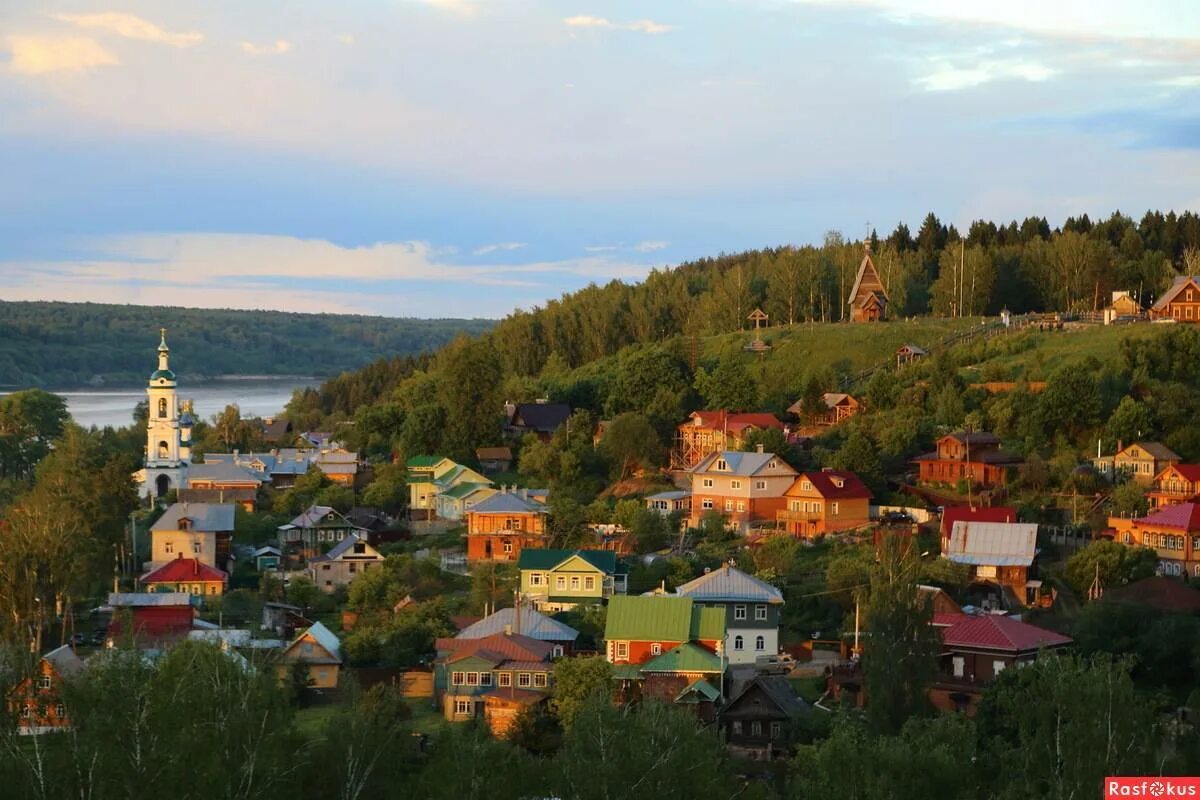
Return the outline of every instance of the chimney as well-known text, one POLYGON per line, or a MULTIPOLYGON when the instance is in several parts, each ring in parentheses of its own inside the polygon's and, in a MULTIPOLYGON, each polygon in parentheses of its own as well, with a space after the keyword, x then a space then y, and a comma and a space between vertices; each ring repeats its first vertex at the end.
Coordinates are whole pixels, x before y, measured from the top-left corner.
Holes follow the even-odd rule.
POLYGON ((764 444, 760 443, 756 445, 756 451, 759 455, 764 453, 764 444))
POLYGON ((1117 448, 1116 452, 1118 453, 1120 452, 1124 449, 1123 446, 1123 442, 1120 438, 1117 441, 1117 448))
POLYGON ((513 628, 511 624, 506 624, 504 627, 504 635, 512 637, 513 633, 513 628))
POLYGON ((519 493, 521 499, 526 500, 528 499, 528 488, 520 488, 519 493))

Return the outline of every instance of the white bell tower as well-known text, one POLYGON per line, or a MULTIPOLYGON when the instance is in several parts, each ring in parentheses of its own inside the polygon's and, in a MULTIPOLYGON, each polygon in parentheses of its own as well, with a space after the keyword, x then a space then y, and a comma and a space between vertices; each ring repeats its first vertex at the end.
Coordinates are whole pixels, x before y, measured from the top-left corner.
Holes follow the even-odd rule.
MULTIPOLYGON (((145 479, 142 487, 143 495, 160 498, 169 491, 181 488, 186 474, 189 452, 182 444, 180 410, 178 401, 176 375, 169 367, 169 349, 165 340, 166 328, 160 330, 160 343, 157 349, 158 367, 150 376, 147 390, 148 400, 147 440, 145 454, 145 479)), ((184 421, 190 438, 190 413, 184 421)))

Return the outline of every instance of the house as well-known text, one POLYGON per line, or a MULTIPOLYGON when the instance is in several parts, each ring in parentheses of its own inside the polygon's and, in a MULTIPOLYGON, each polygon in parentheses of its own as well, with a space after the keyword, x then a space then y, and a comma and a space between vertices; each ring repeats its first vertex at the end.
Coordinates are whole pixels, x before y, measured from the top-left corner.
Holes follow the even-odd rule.
POLYGON ((140 649, 154 649, 173 644, 187 637, 196 617, 196 611, 192 605, 190 593, 110 593, 107 604, 113 611, 106 637, 108 647, 129 642, 140 649))
POLYGON ((288 523, 277 528, 278 537, 285 555, 293 559, 309 560, 315 558, 352 535, 358 534, 365 538, 366 532, 356 527, 339 512, 328 506, 312 505, 288 523))
POLYGON ((752 523, 769 520, 773 522, 777 512, 786 507, 785 493, 792 486, 798 472, 775 454, 762 452, 761 447, 758 452, 720 451, 706 456, 689 471, 693 498, 689 526, 697 527, 706 513, 715 512, 724 514, 729 525, 745 533, 752 523))
POLYGON ((513 457, 511 448, 506 446, 497 446, 495 447, 481 447, 476 449, 475 455, 482 471, 486 473, 506 472, 511 468, 513 457))
POLYGON ((437 657, 434 663, 434 690, 443 715, 448 721, 462 721, 483 715, 494 733, 506 733, 519 709, 547 699, 553 685, 553 646, 548 642, 510 631, 506 631, 475 639, 453 638, 436 640, 437 657), (488 704, 488 697, 499 697, 499 701, 488 704))
POLYGON ((974 506, 947 506, 943 509, 940 521, 940 548, 943 553, 948 550, 951 532, 955 523, 960 521, 973 522, 1012 523, 1017 521, 1015 508, 1006 506, 973 507, 974 506))
POLYGON ((151 566, 158 566, 174 560, 181 554, 222 570, 227 570, 231 554, 231 544, 235 523, 235 507, 232 503, 220 504, 198 503, 174 503, 151 526, 151 566))
POLYGON ((918 456, 914 461, 918 464, 920 481, 927 484, 936 483, 956 484, 960 481, 966 481, 975 486, 985 488, 1006 486, 1012 469, 1022 463, 1019 456, 1002 451, 998 437, 988 432, 959 432, 944 436, 937 440, 937 451, 918 456))
POLYGON ((1146 495, 1151 508, 1159 508, 1181 502, 1194 502, 1200 495, 1200 464, 1172 463, 1155 475, 1151 488, 1146 495))
POLYGON ((272 546, 264 546, 256 549, 254 553, 256 568, 259 572, 278 570, 282 562, 282 552, 279 548, 272 546))
POLYGON ((670 490, 646 496, 644 500, 648 509, 656 511, 665 516, 675 512, 679 512, 685 515, 690 515, 692 497, 690 492, 685 490, 670 490))
POLYGON ((186 487, 194 489, 243 489, 247 488, 257 490, 264 482, 261 476, 255 473, 248 468, 236 463, 224 461, 207 462, 190 465, 185 480, 186 487))
POLYGON ((347 451, 334 441, 321 446, 279 448, 260 453, 250 452, 245 453, 235 450, 231 453, 205 453, 205 464, 221 462, 235 464, 250 470, 277 489, 287 489, 294 485, 298 477, 315 466, 333 482, 343 486, 353 487, 358 471, 358 454, 347 451))
POLYGON ((241 507, 248 512, 252 512, 257 508, 258 493, 256 489, 248 488, 205 488, 201 489, 189 488, 179 488, 176 497, 179 502, 191 504, 234 504, 241 507))
POLYGON ((1200 280, 1193 275, 1176 276, 1172 285, 1152 306, 1148 312, 1153 319, 1170 319, 1180 322, 1200 322, 1200 280))
POLYGON ((904 344, 896 352, 897 368, 905 366, 928 356, 928 350, 914 344, 904 344))
POLYGON ((869 523, 871 492, 853 472, 827 469, 821 471, 801 473, 785 492, 785 508, 776 513, 776 519, 790 535, 807 538, 860 527, 869 523))
POLYGON ((720 711, 720 726, 730 752, 756 760, 768 761, 790 755, 794 725, 812 708, 798 696, 786 678, 775 676, 758 676, 749 681, 738 695, 720 711))
MULTIPOLYGON (((489 487, 493 483, 485 476, 445 457, 420 455, 406 460, 406 480, 410 490, 409 511, 411 519, 432 519, 438 516, 439 505, 438 500, 440 494, 463 484, 471 484, 481 487, 489 487)), ((462 496, 456 495, 455 501, 444 507, 461 516, 463 512, 462 496)))
POLYGON ((848 299, 851 312, 850 321, 855 322, 871 322, 880 321, 885 318, 889 297, 872 260, 869 242, 865 242, 865 252, 848 299))
POLYGON ((1063 649, 1074 642, 1069 637, 1021 621, 1012 617, 993 614, 944 615, 938 621, 943 643, 939 664, 940 675, 929 693, 931 701, 938 709, 960 711, 971 717, 984 690, 1004 669, 1031 663, 1041 655, 1063 649))
POLYGON ((1142 485, 1148 486, 1154 483, 1155 477, 1168 467, 1178 463, 1182 460, 1180 456, 1159 442, 1137 442, 1125 447, 1118 443, 1117 452, 1112 456, 1098 457, 1093 459, 1093 463, 1099 473, 1112 480, 1121 475, 1128 475, 1130 479, 1142 485))
POLYGON ((581 603, 600 602, 616 594, 624 594, 627 589, 627 569, 618 562, 615 552, 598 550, 563 550, 530 548, 521 550, 517 563, 520 574, 520 591, 522 598, 530 600, 537 610, 547 613, 556 613, 570 610, 581 603))
POLYGON ((262 420, 260 431, 260 436, 264 442, 273 445, 291 445, 295 438, 294 426, 288 419, 268 417, 262 420))
POLYGON ((566 424, 572 413, 571 407, 564 403, 551 403, 544 398, 532 403, 505 403, 505 433, 518 438, 530 433, 534 434, 542 441, 548 441, 561 426, 566 424))
POLYGON ((272 631, 277 636, 289 639, 295 635, 295 630, 312 626, 312 622, 302 615, 303 610, 298 606, 276 601, 268 601, 263 604, 261 625, 261 629, 272 631))
POLYGON ((297 636, 281 653, 275 667, 277 676, 286 683, 297 672, 307 687, 319 690, 335 689, 338 685, 339 673, 343 661, 338 638, 320 622, 315 622, 297 636))
POLYGON ((1037 602, 1041 581, 1033 580, 1031 573, 1037 553, 1037 524, 958 521, 954 523, 947 547, 943 551, 943 556, 952 562, 969 566, 969 579, 977 583, 997 586, 1001 606, 1031 605, 1037 602))
POLYGON ((503 608, 484 618, 467 621, 455 638, 462 639, 478 639, 508 631, 551 644, 551 656, 571 655, 574 651, 575 643, 579 635, 578 631, 529 607, 522 606, 518 608, 503 608))
MULTIPOLYGON (((812 420, 813 424, 821 426, 833 426, 841 423, 856 415, 861 410, 861 403, 851 395, 843 393, 824 393, 821 398, 825 411, 812 420)), ((788 412, 801 419, 805 419, 811 416, 805 413, 802 400, 798 400, 788 408, 788 412)))
POLYGON ((671 469, 675 471, 688 470, 713 453, 729 450, 740 450, 743 446, 746 436, 753 432, 772 429, 787 433, 787 428, 771 413, 731 413, 724 410, 711 411, 693 411, 686 422, 677 427, 675 441, 671 457, 671 469))
POLYGON ((1111 293, 1111 302, 1109 307, 1112 317, 1121 317, 1138 316, 1143 313, 1143 309, 1141 305, 1137 300, 1133 298, 1129 291, 1119 290, 1111 293))
POLYGON ((676 588, 675 595, 688 598, 708 609, 718 608, 723 612, 726 635, 724 651, 729 664, 753 664, 758 656, 778 654, 780 645, 779 630, 784 599, 779 589, 728 564, 724 565, 676 588))
POLYGON ((547 506, 530 497, 525 490, 510 490, 505 486, 502 491, 478 503, 468 512, 467 559, 471 562, 483 560, 516 561, 523 549, 543 547, 547 538, 546 529, 547 506))
POLYGON ((1153 548, 1158 556, 1160 573, 1169 576, 1183 576, 1200 577, 1200 503, 1188 501, 1158 508, 1144 517, 1133 519, 1110 517, 1109 524, 1114 540, 1127 546, 1153 548))
POLYGON ((18 715, 18 735, 41 734, 65 730, 70 724, 62 694, 63 685, 81 673, 85 666, 68 643, 42 655, 33 674, 22 680, 15 688, 10 696, 10 704, 18 715))
POLYGON ((144 591, 154 593, 189 593, 193 598, 214 597, 224 594, 228 584, 229 576, 226 572, 204 563, 198 558, 185 558, 182 552, 177 557, 141 576, 139 582, 144 591))
POLYGON ((313 583, 324 592, 331 593, 339 587, 347 585, 360 574, 375 566, 381 565, 386 558, 366 541, 365 534, 351 533, 326 553, 314 557, 308 560, 308 570, 313 583))
POLYGON ((463 519, 470 510, 480 502, 497 493, 497 489, 490 484, 485 484, 470 482, 463 482, 438 491, 435 503, 437 516, 442 519, 455 520, 463 519))

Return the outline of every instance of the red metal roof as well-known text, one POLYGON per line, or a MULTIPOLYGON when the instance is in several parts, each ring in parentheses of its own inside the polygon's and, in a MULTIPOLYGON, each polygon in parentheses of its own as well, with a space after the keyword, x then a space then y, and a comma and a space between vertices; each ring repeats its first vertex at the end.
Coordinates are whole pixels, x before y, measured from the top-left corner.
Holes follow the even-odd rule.
MULTIPOLYGON (((179 606, 144 606, 128 608, 132 632, 135 639, 152 642, 185 638, 192 627, 194 611, 190 605, 179 606)), ((109 637, 119 641, 126 632, 123 625, 124 613, 115 613, 108 629, 109 637)))
POLYGON ((1178 473, 1183 479, 1194 483, 1200 480, 1200 464, 1191 464, 1177 463, 1165 469, 1172 469, 1178 473))
POLYGON ((1170 528, 1189 532, 1200 531, 1200 503, 1186 502, 1163 507, 1145 517, 1136 519, 1135 522, 1141 525, 1170 528))
MULTIPOLYGON (((722 410, 715 411, 695 411, 691 416, 699 419, 703 427, 726 430, 730 432, 738 432, 748 427, 754 427, 762 429, 771 428, 782 430, 784 426, 773 414, 760 412, 740 413, 732 413, 722 410)), ((683 424, 695 424, 691 422, 683 424)))
MULTIPOLYGON (((798 476, 797 481, 808 480, 823 498, 834 500, 844 498, 871 498, 872 494, 855 473, 849 471, 831 470, 821 470, 823 471, 805 472, 798 476), (842 486, 836 485, 840 479, 842 486)), ((793 487, 798 484, 794 482, 793 487)))
POLYGON ((963 647, 982 648, 1013 653, 1032 652, 1044 647, 1055 647, 1071 644, 1074 640, 1060 634, 1006 616, 985 615, 963 615, 961 619, 943 630, 943 642, 948 647, 963 647))
POLYGON ((199 559, 189 558, 177 558, 148 573, 141 578, 141 583, 171 583, 192 581, 205 582, 227 581, 229 575, 221 570, 203 563, 199 559))
POLYGON ((544 661, 554 648, 551 643, 519 634, 508 634, 500 633, 477 639, 437 639, 436 648, 440 651, 449 651, 445 661, 451 663, 470 656, 476 655, 493 660, 544 661))
POLYGON ((943 512, 940 529, 943 538, 948 537, 955 521, 1007 523, 1016 522, 1016 511, 1013 507, 998 506, 974 508, 967 506, 946 506, 943 512))

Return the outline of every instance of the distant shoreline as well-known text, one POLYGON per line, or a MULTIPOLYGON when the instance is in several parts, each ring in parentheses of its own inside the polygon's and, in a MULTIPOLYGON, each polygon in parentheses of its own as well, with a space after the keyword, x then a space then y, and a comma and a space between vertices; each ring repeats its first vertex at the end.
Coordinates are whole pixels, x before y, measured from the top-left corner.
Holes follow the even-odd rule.
MULTIPOLYGON (((282 374, 250 375, 231 374, 214 376, 185 376, 179 389, 180 395, 186 395, 189 387, 211 386, 216 384, 254 381, 306 383, 318 385, 328 379, 321 376, 282 374)), ((98 392, 115 391, 144 390, 146 386, 145 382, 126 381, 98 383, 77 383, 65 385, 26 386, 18 385, 0 385, 0 395, 9 394, 35 388, 52 393, 94 391, 98 392)))

